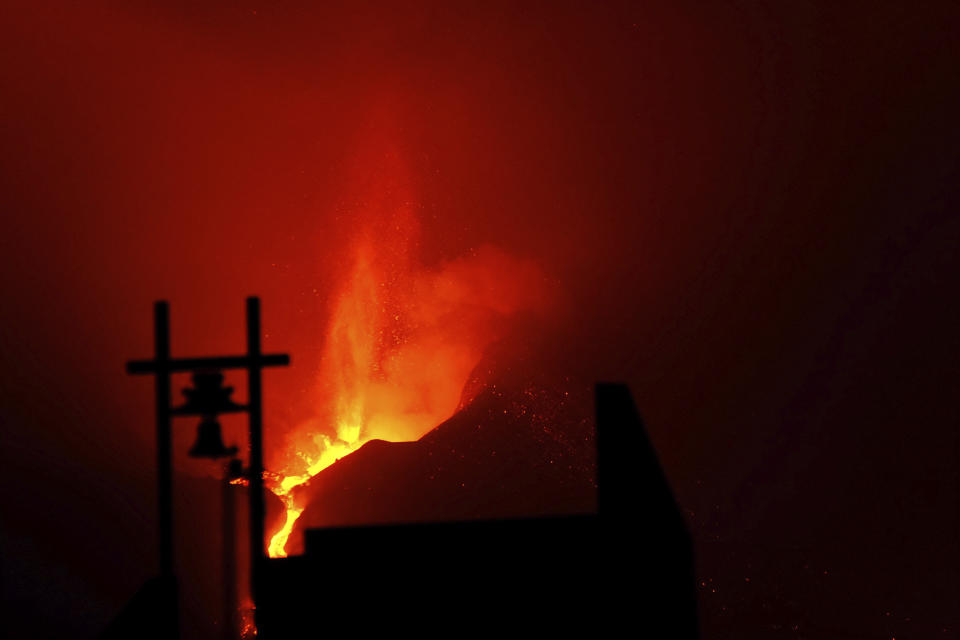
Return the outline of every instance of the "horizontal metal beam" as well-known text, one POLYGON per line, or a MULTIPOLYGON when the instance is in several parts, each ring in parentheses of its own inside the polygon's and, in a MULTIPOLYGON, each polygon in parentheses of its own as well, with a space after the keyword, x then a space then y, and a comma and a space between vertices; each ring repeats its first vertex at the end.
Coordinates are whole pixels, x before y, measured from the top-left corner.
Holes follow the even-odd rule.
POLYGON ((252 366, 262 367, 271 366, 285 366, 290 364, 290 358, 288 354, 264 354, 253 356, 227 356, 171 359, 161 363, 154 360, 144 360, 128 361, 126 367, 127 374, 150 374, 160 371, 179 372, 209 369, 229 369, 248 368, 252 366))
POLYGON ((249 405, 236 405, 231 407, 223 409, 218 409, 213 412, 202 410, 192 410, 187 407, 176 407, 170 410, 171 415, 178 416, 205 416, 214 413, 217 415, 237 413, 240 413, 249 411, 249 405))

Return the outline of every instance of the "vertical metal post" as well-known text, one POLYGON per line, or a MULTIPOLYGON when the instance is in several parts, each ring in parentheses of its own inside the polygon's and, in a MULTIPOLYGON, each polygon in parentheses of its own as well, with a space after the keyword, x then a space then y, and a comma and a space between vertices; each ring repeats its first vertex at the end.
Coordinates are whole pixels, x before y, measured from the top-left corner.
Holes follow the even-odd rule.
POLYGON ((155 360, 157 368, 155 375, 158 501, 160 572, 163 577, 173 577, 173 516, 172 493, 172 436, 170 406, 171 398, 171 375, 168 365, 170 359, 169 312, 168 302, 159 301, 154 304, 155 346, 155 360))
MULTIPOLYGON (((248 389, 250 452, 249 493, 251 564, 251 593, 255 608, 258 601, 258 579, 265 553, 264 544, 264 515, 262 436, 262 410, 260 322, 260 306, 258 297, 249 297, 246 301, 247 324, 248 389)), ((256 608, 254 614, 256 620, 256 608)))
POLYGON ((221 561, 222 567, 222 619, 223 640, 236 640, 238 635, 235 629, 235 618, 237 614, 236 544, 235 535, 236 519, 235 510, 234 487, 230 482, 235 478, 231 473, 231 465, 228 464, 222 484, 222 519, 221 523, 222 549, 221 561))

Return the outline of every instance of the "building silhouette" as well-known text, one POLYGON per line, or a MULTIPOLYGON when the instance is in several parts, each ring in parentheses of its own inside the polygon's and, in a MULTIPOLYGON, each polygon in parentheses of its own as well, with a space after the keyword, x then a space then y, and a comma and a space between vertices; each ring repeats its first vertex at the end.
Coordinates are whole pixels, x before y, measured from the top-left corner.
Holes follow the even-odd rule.
POLYGON ((337 632, 360 634, 403 631, 426 636, 456 636, 468 633, 587 633, 605 628, 621 628, 623 633, 655 633, 658 638, 694 638, 698 636, 692 547, 690 537, 626 385, 602 384, 596 387, 598 462, 598 511, 591 514, 500 520, 309 529, 306 533, 304 555, 267 560, 258 607, 259 636, 265 639, 303 637, 337 632))

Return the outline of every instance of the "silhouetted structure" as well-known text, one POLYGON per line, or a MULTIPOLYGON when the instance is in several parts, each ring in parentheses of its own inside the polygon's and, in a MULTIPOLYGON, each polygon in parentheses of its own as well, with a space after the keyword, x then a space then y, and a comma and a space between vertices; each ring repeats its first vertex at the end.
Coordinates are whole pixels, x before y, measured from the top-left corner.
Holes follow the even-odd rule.
POLYGON ((221 559, 222 601, 221 623, 223 640, 236 640, 238 635, 235 623, 238 617, 236 535, 237 519, 236 514, 235 493, 233 483, 246 478, 241 459, 233 458, 227 464, 221 488, 222 509, 221 514, 221 559))
POLYGON ((157 445, 160 578, 150 581, 112 624, 104 637, 145 637, 172 638, 178 636, 177 588, 173 565, 172 449, 172 417, 202 415, 197 439, 190 451, 190 456, 214 458, 233 456, 237 449, 223 446, 217 415, 224 413, 247 412, 249 417, 250 456, 249 467, 251 594, 256 603, 260 569, 265 558, 262 441, 262 406, 261 377, 263 367, 288 365, 290 360, 288 354, 263 354, 261 350, 259 298, 251 297, 246 299, 247 353, 243 355, 193 358, 170 358, 169 307, 167 302, 159 301, 154 305, 155 359, 127 362, 127 372, 131 374, 153 374, 155 378, 157 445), (230 399, 233 388, 223 386, 223 369, 246 369, 248 376, 248 404, 240 405, 230 399), (187 401, 177 408, 171 406, 171 375, 177 372, 193 372, 194 388, 182 391, 187 401), (151 612, 150 617, 142 617, 143 612, 151 612))
POLYGON ((609 624, 623 627, 623 633, 648 634, 652 637, 695 638, 698 634, 692 548, 690 537, 628 390, 624 385, 602 384, 596 387, 599 507, 596 514, 511 520, 314 529, 306 531, 304 556, 266 560, 257 620, 260 637, 270 640, 342 632, 357 634, 406 631, 420 635, 456 637, 465 633, 591 632, 609 624))
POLYGON ((173 574, 157 576, 148 580, 128 603, 101 636, 101 640, 126 640, 132 638, 147 640, 167 640, 178 635, 177 598, 177 585, 173 574))

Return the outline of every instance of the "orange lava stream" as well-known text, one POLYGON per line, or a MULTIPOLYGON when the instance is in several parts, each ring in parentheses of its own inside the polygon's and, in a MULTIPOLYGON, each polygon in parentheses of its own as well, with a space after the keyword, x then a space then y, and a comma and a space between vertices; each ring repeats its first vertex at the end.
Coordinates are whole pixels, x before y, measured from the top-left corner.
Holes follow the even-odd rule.
POLYGON ((321 436, 325 446, 318 458, 308 461, 307 471, 303 474, 283 477, 271 490, 283 501, 286 511, 286 518, 282 528, 272 536, 268 546, 268 554, 271 558, 288 557, 285 548, 294 526, 305 507, 297 504, 296 500, 292 493, 293 489, 307 482, 318 473, 346 455, 360 447, 368 438, 360 439, 360 428, 343 425, 336 430, 338 435, 336 440, 321 436))

